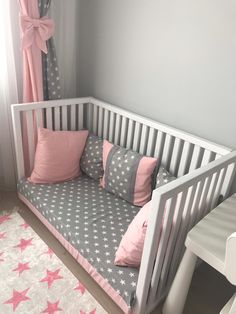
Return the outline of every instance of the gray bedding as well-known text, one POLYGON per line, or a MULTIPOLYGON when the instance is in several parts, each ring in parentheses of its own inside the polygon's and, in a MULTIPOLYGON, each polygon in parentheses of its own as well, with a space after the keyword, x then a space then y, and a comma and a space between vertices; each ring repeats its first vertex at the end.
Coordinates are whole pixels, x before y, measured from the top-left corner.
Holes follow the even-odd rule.
POLYGON ((98 182, 84 175, 74 180, 58 184, 44 185, 34 185, 23 178, 18 184, 18 191, 33 204, 45 218, 62 234, 64 238, 76 248, 89 262, 110 284, 122 297, 129 306, 133 303, 138 275, 138 270, 134 268, 114 266, 114 262, 115 252, 125 231, 135 215, 139 211, 139 207, 134 206, 119 198, 100 187, 98 182))

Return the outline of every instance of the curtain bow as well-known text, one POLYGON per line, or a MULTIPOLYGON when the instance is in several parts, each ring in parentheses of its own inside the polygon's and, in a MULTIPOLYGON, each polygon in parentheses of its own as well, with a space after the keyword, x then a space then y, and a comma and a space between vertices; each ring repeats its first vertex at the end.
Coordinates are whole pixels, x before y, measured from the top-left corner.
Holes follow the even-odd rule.
POLYGON ((34 40, 39 49, 46 53, 48 52, 46 42, 53 35, 54 31, 54 24, 53 20, 48 18, 47 16, 38 19, 34 19, 26 15, 21 15, 20 18, 20 22, 22 33, 22 45, 23 49, 27 49, 33 44, 34 40))

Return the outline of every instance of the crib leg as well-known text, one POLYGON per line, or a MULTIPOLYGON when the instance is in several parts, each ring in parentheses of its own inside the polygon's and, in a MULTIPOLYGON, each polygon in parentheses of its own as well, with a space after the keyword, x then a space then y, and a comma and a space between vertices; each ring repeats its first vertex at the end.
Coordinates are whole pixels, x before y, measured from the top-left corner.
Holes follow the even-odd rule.
POLYGON ((197 259, 197 256, 187 249, 186 249, 185 253, 179 267, 171 287, 163 307, 162 314, 181 314, 183 311, 188 292, 191 282, 192 277, 195 267, 197 259))

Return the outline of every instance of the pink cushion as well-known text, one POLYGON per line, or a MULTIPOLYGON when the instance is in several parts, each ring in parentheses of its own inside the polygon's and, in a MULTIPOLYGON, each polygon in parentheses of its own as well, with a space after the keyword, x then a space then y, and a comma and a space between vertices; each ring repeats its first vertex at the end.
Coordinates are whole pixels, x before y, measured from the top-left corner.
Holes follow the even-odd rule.
POLYGON ((151 201, 143 206, 138 213, 134 218, 128 228, 121 241, 115 256, 115 262, 114 260, 115 265, 122 266, 126 266, 137 267, 140 265, 144 244, 146 233, 148 220, 148 216, 150 211, 151 206, 150 205, 151 201))
POLYGON ((38 130, 38 141, 35 155, 34 168, 32 173, 28 180, 33 183, 53 183, 71 180, 72 179, 80 175, 80 160, 86 141, 88 134, 88 130, 78 131, 53 131, 48 129, 40 128, 38 130))
MULTIPOLYGON (((126 190, 124 188, 124 194, 118 192, 117 186, 114 187, 114 181, 112 184, 113 178, 106 176, 106 167, 113 167, 110 165, 107 166, 107 162, 109 155, 111 151, 115 146, 104 139, 103 150, 103 161, 104 175, 101 181, 101 185, 109 191, 114 193, 137 206, 142 206, 149 201, 151 196, 152 190, 152 174, 155 168, 157 163, 157 159, 155 158, 143 156, 129 150, 128 152, 135 155, 132 156, 134 161, 138 158, 140 159, 135 175, 135 179, 132 200, 131 202, 126 196, 125 193, 126 190), (113 184, 113 189, 109 187, 113 184)), ((126 157, 126 152, 128 151, 120 147, 120 155, 123 161, 126 157)), ((116 168, 122 173, 123 168, 116 168)), ((127 179, 128 184, 132 184, 127 179)), ((115 161, 111 160, 110 162, 112 163, 115 161)), ((119 175, 118 171, 115 173, 119 175)))

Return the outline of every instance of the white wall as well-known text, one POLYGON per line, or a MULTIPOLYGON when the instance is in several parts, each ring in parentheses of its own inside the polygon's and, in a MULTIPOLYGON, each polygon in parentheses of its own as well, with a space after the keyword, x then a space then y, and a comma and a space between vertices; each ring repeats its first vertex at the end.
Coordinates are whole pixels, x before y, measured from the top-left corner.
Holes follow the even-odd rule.
POLYGON ((80 30, 79 95, 92 95, 155 119, 225 145, 236 148, 236 18, 236 0, 147 0, 82 0, 83 8, 80 13, 79 18, 83 26, 80 30))

